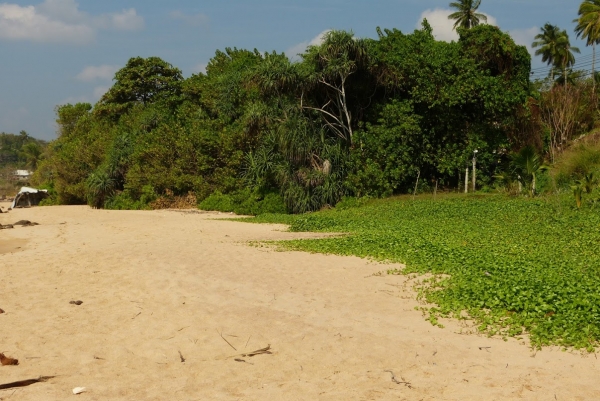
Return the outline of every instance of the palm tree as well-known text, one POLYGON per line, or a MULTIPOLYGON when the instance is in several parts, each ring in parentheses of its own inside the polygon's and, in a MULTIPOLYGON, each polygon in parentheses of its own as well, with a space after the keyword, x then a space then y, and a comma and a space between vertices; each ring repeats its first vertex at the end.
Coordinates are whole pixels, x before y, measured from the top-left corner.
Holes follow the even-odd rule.
POLYGON ((568 82, 567 69, 575 64, 575 58, 573 53, 580 53, 580 50, 576 47, 571 46, 569 36, 566 30, 562 30, 557 26, 547 23, 541 28, 541 33, 535 36, 535 40, 532 45, 533 48, 539 48, 535 53, 536 56, 542 55, 542 61, 552 66, 550 73, 552 82, 554 82, 555 68, 560 68, 563 72, 564 82, 568 82))
POLYGON ((586 46, 593 45, 592 73, 594 90, 595 88, 595 68, 596 44, 600 43, 600 0, 584 0, 581 4, 579 10, 579 18, 573 21, 577 23, 575 30, 578 38, 580 37, 586 40, 586 46))
POLYGON ((565 86, 568 82, 568 68, 573 66, 575 63, 575 58, 573 53, 580 53, 579 48, 571 46, 569 36, 566 30, 563 30, 560 34, 558 42, 556 58, 555 59, 555 65, 563 70, 563 76, 565 80, 565 86))
POLYGON ((448 19, 455 20, 454 29, 460 26, 461 27, 469 29, 480 24, 481 19, 482 20, 487 23, 487 16, 476 12, 481 3, 481 0, 459 0, 459 1, 450 3, 450 7, 457 11, 448 16, 448 19))
POLYGON ((541 29, 541 33, 535 36, 535 40, 532 44, 533 48, 539 48, 535 53, 536 56, 542 56, 542 61, 553 67, 550 72, 552 82, 554 82, 554 66, 558 57, 558 50, 561 33, 560 28, 547 22, 541 29))
POLYGON ((518 152, 511 155, 512 173, 516 176, 518 181, 525 187, 528 188, 531 196, 535 196, 536 192, 536 178, 537 174, 548 169, 548 167, 542 164, 543 160, 534 147, 530 145, 527 145, 518 152))
POLYGON ((36 170, 39 163, 42 158, 43 150, 39 144, 34 142, 28 142, 22 147, 21 156, 26 159, 26 166, 30 169, 34 171, 36 170))

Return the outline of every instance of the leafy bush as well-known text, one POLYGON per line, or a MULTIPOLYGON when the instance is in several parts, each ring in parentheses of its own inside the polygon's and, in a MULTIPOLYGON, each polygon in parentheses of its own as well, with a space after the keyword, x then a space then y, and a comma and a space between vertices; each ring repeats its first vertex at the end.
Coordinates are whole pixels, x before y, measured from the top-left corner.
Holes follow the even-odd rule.
POLYGON ((140 210, 149 209, 148 204, 140 200, 135 200, 131 198, 130 194, 126 191, 119 193, 107 200, 104 206, 106 209, 117 210, 140 210))
POLYGON ((335 205, 336 210, 343 210, 360 207, 365 205, 372 199, 369 197, 364 197, 360 198, 352 197, 344 197, 340 202, 335 205))
POLYGON ((209 196, 199 204, 199 208, 203 210, 215 211, 226 212, 233 212, 234 208, 233 198, 229 195, 225 195, 218 191, 216 191, 209 196))
POLYGON ((199 204, 200 209, 206 210, 226 212, 232 212, 242 215, 260 215, 269 213, 274 214, 282 214, 287 212, 283 199, 279 194, 271 192, 261 195, 251 191, 250 189, 246 189, 229 194, 223 194, 217 191, 208 197, 199 204))

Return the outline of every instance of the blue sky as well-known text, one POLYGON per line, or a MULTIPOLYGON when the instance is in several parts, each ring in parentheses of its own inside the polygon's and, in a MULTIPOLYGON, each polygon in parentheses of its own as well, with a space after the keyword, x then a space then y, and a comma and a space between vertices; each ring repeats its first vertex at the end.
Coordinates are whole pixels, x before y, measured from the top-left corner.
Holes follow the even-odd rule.
MULTIPOLYGON (((352 30, 358 37, 376 37, 376 27, 401 29, 404 33, 414 30, 424 16, 428 18, 439 40, 452 40, 451 22, 446 19, 449 0, 288 0, 167 0, 9 0, 5 3, 0 1, 0 131, 16 133, 24 129, 32 136, 48 140, 55 139, 54 107, 60 104, 84 101, 94 103, 109 88, 115 71, 133 57, 159 56, 182 70, 186 77, 203 69, 218 48, 233 47, 284 52, 290 57, 304 49, 308 44, 317 42, 324 31, 331 29, 352 30)), ((530 45, 543 23, 550 22, 572 32, 580 0, 483 0, 480 11, 490 16, 491 23, 512 34, 518 43, 530 45)), ((572 35, 572 42, 581 48, 582 57, 592 52, 572 35)), ((542 67, 540 60, 534 58, 533 67, 542 67)))

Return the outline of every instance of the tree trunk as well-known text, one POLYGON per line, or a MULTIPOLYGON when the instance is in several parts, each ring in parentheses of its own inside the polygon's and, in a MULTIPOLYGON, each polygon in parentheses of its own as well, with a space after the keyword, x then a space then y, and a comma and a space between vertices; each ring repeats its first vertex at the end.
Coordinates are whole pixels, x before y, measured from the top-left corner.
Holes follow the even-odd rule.
POLYGON ((596 48, 596 43, 594 40, 593 45, 593 49, 592 68, 592 74, 593 90, 594 95, 595 93, 596 80, 595 77, 595 66, 596 48))
POLYGON ((467 166, 465 173, 465 186, 464 191, 466 195, 468 193, 469 181, 469 169, 467 166))

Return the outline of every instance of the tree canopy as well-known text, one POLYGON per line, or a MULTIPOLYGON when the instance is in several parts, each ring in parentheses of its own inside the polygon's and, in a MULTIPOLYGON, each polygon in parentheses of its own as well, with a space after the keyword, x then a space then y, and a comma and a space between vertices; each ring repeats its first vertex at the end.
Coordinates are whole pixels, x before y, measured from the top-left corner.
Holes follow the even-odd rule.
POLYGON ((474 149, 479 149, 482 180, 492 176, 501 157, 519 141, 517 133, 530 93, 528 51, 494 26, 471 24, 471 29, 459 29, 460 41, 452 43, 436 41, 426 20, 422 28, 411 33, 378 28, 378 40, 356 38, 352 32, 332 31, 325 35, 321 44, 309 47, 297 62, 291 62, 286 55, 231 48, 217 51, 204 72, 183 79, 179 70, 159 58, 132 58, 115 76, 114 85, 96 105, 80 104, 57 107, 59 134, 39 168, 38 179, 53 187, 61 203, 88 203, 96 207, 139 208, 161 196, 194 194, 199 201, 212 202, 230 197, 248 205, 268 202, 274 209, 300 213, 335 204, 346 195, 379 196, 407 191, 419 177, 422 187, 434 182, 446 187, 457 186, 474 149))

